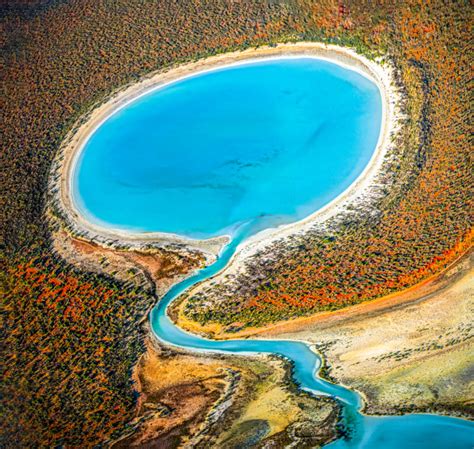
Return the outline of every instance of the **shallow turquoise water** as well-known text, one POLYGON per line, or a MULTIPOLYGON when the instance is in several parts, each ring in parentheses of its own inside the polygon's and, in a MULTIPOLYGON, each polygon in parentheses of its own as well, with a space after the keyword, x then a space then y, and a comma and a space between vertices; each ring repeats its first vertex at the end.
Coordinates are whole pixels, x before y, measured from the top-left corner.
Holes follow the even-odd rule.
POLYGON ((294 366, 293 377, 300 387, 313 393, 334 396, 342 405, 347 436, 327 445, 332 449, 472 449, 474 445, 474 424, 468 421, 434 415, 418 414, 393 417, 366 417, 359 412, 362 402, 357 392, 319 379, 317 372, 322 361, 305 343, 290 341, 268 340, 211 341, 182 331, 169 320, 166 311, 168 305, 188 288, 212 276, 224 268, 240 243, 263 228, 300 219, 321 207, 347 188, 363 170, 372 155, 379 134, 381 109, 380 96, 376 86, 356 73, 323 61, 302 58, 254 63, 193 77, 150 94, 131 104, 107 120, 94 134, 85 147, 74 175, 74 199, 79 209, 90 221, 129 230, 164 231, 195 237, 210 237, 226 232, 234 236, 215 264, 173 287, 151 312, 151 326, 156 337, 166 343, 199 351, 217 351, 235 353, 273 353, 291 360, 294 366))
POLYGON ((209 72, 173 83, 138 99, 111 116, 93 134, 86 144, 75 170, 73 196, 77 207, 90 221, 128 230, 160 231, 200 238, 233 233, 237 226, 258 217, 273 225, 298 220, 323 206, 347 188, 364 169, 372 155, 379 136, 381 121, 381 95, 376 85, 363 76, 332 63, 312 58, 262 61, 209 72))

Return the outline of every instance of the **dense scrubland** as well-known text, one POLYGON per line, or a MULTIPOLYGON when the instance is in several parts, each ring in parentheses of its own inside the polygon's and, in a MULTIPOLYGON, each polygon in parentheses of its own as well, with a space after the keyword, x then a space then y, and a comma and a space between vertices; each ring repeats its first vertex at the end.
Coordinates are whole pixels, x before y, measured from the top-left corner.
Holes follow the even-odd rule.
POLYGON ((87 445, 97 442, 105 429, 113 429, 122 424, 124 419, 131 418, 135 398, 130 393, 130 369, 142 344, 136 323, 147 310, 149 293, 133 286, 118 285, 105 278, 76 273, 55 259, 43 256, 39 251, 37 257, 29 250, 27 257, 17 259, 6 270, 3 287, 7 289, 2 338, 7 347, 7 364, 2 368, 3 400, 5 405, 3 431, 10 433, 5 447, 33 447, 40 442, 44 445, 57 444, 76 445, 80 443, 87 445))
POLYGON ((397 139, 369 200, 360 202, 328 223, 305 234, 283 240, 263 249, 246 262, 246 269, 233 278, 225 279, 199 291, 189 299, 184 310, 188 317, 200 323, 219 322, 231 331, 326 310, 330 310, 372 299, 409 287, 440 271, 472 245, 473 182, 470 139, 472 112, 468 85, 472 66, 472 45, 466 37, 471 35, 472 10, 468 2, 428 2, 406 1, 391 5, 380 3, 368 9, 362 2, 346 2, 345 14, 331 15, 331 1, 316 5, 305 3, 307 14, 303 22, 305 37, 312 37, 313 30, 324 31, 327 40, 354 46, 367 55, 375 55, 381 50, 389 54, 398 71, 397 77, 405 97, 403 129, 397 139))
POLYGON ((3 294, 2 447, 91 447, 121 430, 133 414, 135 401, 130 373, 143 348, 139 323, 153 301, 153 287, 132 282, 124 283, 109 276, 78 271, 53 253, 45 212, 48 171, 63 139, 77 121, 116 89, 134 81, 151 71, 211 54, 255 45, 294 40, 323 40, 352 46, 369 55, 388 51, 398 67, 407 98, 407 118, 398 149, 400 162, 387 174, 391 187, 378 202, 377 214, 366 215, 360 210, 332 225, 330 235, 315 232, 284 247, 276 245, 264 264, 260 256, 249 262, 256 276, 240 279, 242 289, 221 287, 235 301, 231 311, 218 302, 206 310, 198 300, 188 314, 201 322, 213 320, 229 323, 257 324, 368 299, 408 286, 443 268, 470 244, 471 175, 469 171, 469 98, 467 83, 470 73, 471 6, 469 2, 409 1, 396 4, 349 2, 341 9, 337 1, 291 2, 177 0, 173 1, 118 0, 112 1, 73 0, 44 2, 16 7, 14 1, 1 12, 4 73, 2 85, 0 176, 1 286, 3 294))

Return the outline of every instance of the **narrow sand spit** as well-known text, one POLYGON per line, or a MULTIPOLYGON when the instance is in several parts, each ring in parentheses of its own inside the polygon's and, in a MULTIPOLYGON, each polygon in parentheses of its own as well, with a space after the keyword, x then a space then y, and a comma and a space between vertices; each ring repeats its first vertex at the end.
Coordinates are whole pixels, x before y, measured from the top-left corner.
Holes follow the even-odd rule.
POLYGON ((147 233, 137 233, 114 229, 91 223, 77 211, 72 195, 72 183, 74 169, 83 148, 91 134, 111 115, 138 98, 175 81, 200 73, 262 58, 313 57, 330 61, 360 73, 376 83, 380 90, 382 98, 382 125, 377 146, 370 161, 361 175, 347 190, 321 209, 301 221, 260 232, 247 240, 240 246, 226 270, 226 274, 248 256, 277 239, 304 231, 315 224, 323 222, 343 209, 348 203, 364 194, 373 183, 385 157, 390 143, 390 137, 396 131, 398 96, 393 84, 391 68, 369 60, 350 49, 337 46, 318 43, 301 42, 292 44, 282 44, 272 47, 263 47, 213 56, 150 75, 141 81, 118 92, 107 101, 93 110, 86 121, 73 130, 65 142, 53 170, 51 191, 58 195, 53 199, 76 233, 86 238, 105 245, 137 248, 151 244, 155 246, 173 248, 179 247, 194 251, 201 251, 207 255, 209 260, 213 260, 229 240, 230 236, 223 236, 202 240, 192 239, 173 234, 157 232, 147 233))

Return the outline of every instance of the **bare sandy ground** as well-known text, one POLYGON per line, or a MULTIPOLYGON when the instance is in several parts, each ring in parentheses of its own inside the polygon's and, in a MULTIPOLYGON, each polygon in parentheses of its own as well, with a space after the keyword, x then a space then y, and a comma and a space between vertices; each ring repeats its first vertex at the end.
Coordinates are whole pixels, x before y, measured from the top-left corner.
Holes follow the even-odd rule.
POLYGON ((314 398, 304 393, 297 392, 288 381, 288 367, 279 359, 260 356, 249 358, 200 354, 194 355, 185 351, 169 351, 148 339, 146 352, 141 359, 134 373, 137 388, 141 393, 139 400, 136 419, 130 423, 127 431, 111 445, 115 448, 144 447, 151 448, 176 447, 190 448, 199 447, 221 447, 232 448, 243 447, 246 441, 290 439, 295 441, 294 431, 303 426, 312 428, 310 436, 314 443, 326 442, 335 437, 334 427, 337 420, 337 407, 326 398, 314 398), (261 432, 255 440, 255 431, 261 432))
POLYGON ((454 262, 444 271, 407 290, 332 312, 324 312, 311 316, 268 325, 260 328, 247 328, 237 333, 227 334, 220 325, 202 327, 197 323, 180 319, 180 323, 194 332, 207 334, 211 332, 214 338, 225 339, 246 338, 287 339, 304 341, 321 353, 326 364, 326 374, 335 382, 357 390, 366 398, 365 411, 371 414, 393 414, 417 411, 437 413, 474 418, 474 271, 473 264, 474 256, 472 250, 454 262))
POLYGON ((177 444, 192 435, 197 433, 205 420, 206 416, 225 391, 229 382, 221 361, 204 357, 195 357, 191 355, 167 354, 154 347, 149 340, 147 351, 143 356, 134 373, 134 378, 137 387, 141 393, 137 410, 137 417, 134 422, 130 423, 130 432, 114 443, 111 447, 118 448, 141 447, 177 447, 177 444))
MULTIPOLYGON (((366 399, 366 412, 380 414, 425 411, 472 417, 473 387, 472 314, 474 307, 473 255, 468 253, 441 274, 416 287, 383 301, 374 301, 319 317, 281 324, 258 334, 264 338, 286 338, 310 342, 323 354, 329 366, 329 374, 334 380, 359 390, 366 399)), ((240 447, 256 428, 267 432, 266 438, 276 444, 287 443, 288 431, 294 437, 298 429, 310 429, 315 443, 330 440, 335 417, 331 405, 299 394, 292 388, 281 361, 262 358, 223 357, 215 359, 209 355, 175 354, 166 355, 149 346, 147 353, 139 364, 136 376, 145 395, 140 404, 139 420, 148 417, 139 424, 136 433, 118 443, 117 447, 156 447, 179 439, 190 447, 196 442, 195 437, 209 425, 208 418, 219 407, 232 381, 225 371, 230 369, 238 379, 227 399, 229 407, 224 412, 217 428, 213 428, 199 443, 217 447, 240 447), (173 410, 168 416, 166 406, 173 410)))

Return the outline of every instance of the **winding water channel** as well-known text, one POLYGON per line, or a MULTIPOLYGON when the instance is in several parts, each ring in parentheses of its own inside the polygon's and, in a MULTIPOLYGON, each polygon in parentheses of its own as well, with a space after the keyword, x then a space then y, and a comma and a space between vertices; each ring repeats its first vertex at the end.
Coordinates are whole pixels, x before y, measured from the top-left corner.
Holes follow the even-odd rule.
POLYGON ((250 229, 248 226, 227 246, 217 261, 212 265, 203 269, 193 276, 173 286, 151 312, 151 327, 155 336, 163 343, 195 351, 214 352, 237 354, 265 353, 277 355, 292 362, 294 380, 301 388, 315 395, 326 395, 335 398, 342 406, 343 423, 348 435, 324 447, 330 449, 448 449, 472 449, 474 445, 474 423, 466 420, 430 414, 412 414, 400 416, 366 416, 360 412, 363 402, 358 393, 342 386, 330 383, 319 377, 318 372, 321 365, 321 357, 303 342, 284 340, 254 340, 242 339, 219 341, 206 339, 181 330, 172 322, 167 313, 168 306, 185 291, 198 283, 210 278, 223 269, 232 257, 240 243, 248 236, 250 229))

